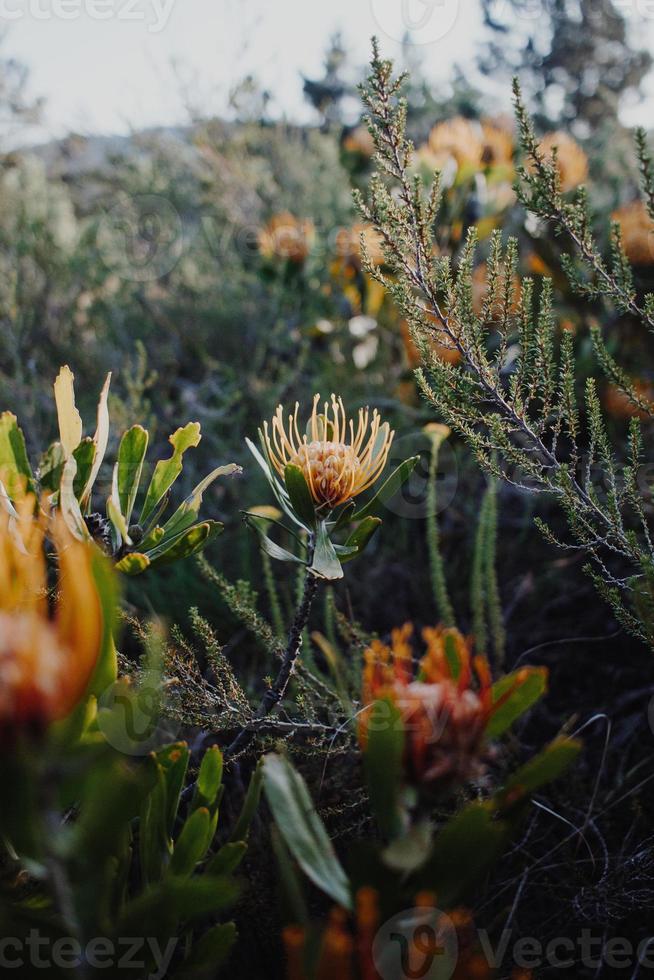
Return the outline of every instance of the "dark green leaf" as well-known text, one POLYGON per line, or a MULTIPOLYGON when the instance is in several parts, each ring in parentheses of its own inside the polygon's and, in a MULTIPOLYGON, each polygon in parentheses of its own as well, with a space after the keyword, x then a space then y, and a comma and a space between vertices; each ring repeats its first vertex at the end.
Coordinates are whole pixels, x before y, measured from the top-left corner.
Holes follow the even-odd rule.
POLYGON ((337 857, 325 828, 315 809, 303 778, 296 772, 288 760, 280 755, 270 754, 264 759, 264 786, 267 799, 277 826, 291 852, 309 878, 324 892, 343 908, 352 908, 352 901, 348 879, 337 857))
POLYGON ((292 506, 298 518, 309 530, 315 526, 316 519, 315 514, 315 505, 302 470, 296 465, 288 464, 284 472, 284 483, 292 506))
POLYGON ((356 520, 361 520, 373 514, 376 509, 392 498, 408 479, 411 475, 420 458, 419 456, 415 456, 406 460, 395 469, 372 499, 359 511, 355 515, 356 520))

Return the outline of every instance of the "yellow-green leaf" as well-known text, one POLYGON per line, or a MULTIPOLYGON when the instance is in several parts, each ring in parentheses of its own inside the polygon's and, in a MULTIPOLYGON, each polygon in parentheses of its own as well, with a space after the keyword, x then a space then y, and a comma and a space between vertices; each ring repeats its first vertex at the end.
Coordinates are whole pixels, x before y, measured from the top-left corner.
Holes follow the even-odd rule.
POLYGON ((65 454, 68 458, 81 441, 83 433, 82 419, 75 405, 74 376, 68 365, 62 366, 54 384, 54 393, 59 425, 60 439, 65 454))

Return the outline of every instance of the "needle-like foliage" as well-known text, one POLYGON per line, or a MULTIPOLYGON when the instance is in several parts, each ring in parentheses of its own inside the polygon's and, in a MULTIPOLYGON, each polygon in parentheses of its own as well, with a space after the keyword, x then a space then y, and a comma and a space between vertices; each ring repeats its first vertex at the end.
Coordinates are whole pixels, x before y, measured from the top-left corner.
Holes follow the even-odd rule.
MULTIPOLYGON (((578 404, 579 377, 572 333, 559 329, 552 283, 548 279, 538 288, 532 279, 518 277, 518 247, 515 239, 503 244, 499 231, 492 237, 486 267, 487 287, 481 310, 473 303, 473 272, 477 245, 475 229, 471 227, 457 257, 439 254, 436 237, 441 192, 438 172, 427 189, 412 169, 412 145, 406 134, 407 105, 401 94, 404 76, 394 77, 391 62, 381 58, 375 42, 371 73, 362 93, 376 150, 376 170, 371 179, 367 199, 357 193, 357 205, 364 218, 375 225, 383 240, 385 271, 368 262, 369 270, 391 293, 408 321, 423 363, 416 374, 423 393, 445 421, 465 438, 482 466, 493 475, 531 492, 552 495, 564 509, 571 535, 562 542, 541 522, 542 531, 561 547, 583 550, 589 556, 588 568, 602 594, 610 601, 621 622, 654 647, 654 621, 651 617, 654 555, 646 513, 647 490, 642 479, 643 448, 639 420, 632 420, 627 450, 610 442, 594 380, 586 380, 582 404, 578 404), (439 357, 436 344, 458 351, 459 363, 448 363, 439 357)), ((590 299, 608 301, 620 311, 639 318, 649 330, 654 328, 654 296, 639 301, 617 226, 613 228, 611 260, 606 263, 593 239, 585 191, 581 187, 569 201, 562 191, 556 156, 544 156, 515 84, 517 121, 527 164, 520 170, 520 200, 537 218, 551 221, 573 241, 587 273, 582 279, 570 259, 565 266, 574 286, 590 299)), ((638 394, 595 331, 594 344, 600 365, 636 406, 651 414, 651 407, 638 394)), ((643 133, 637 139, 645 196, 651 209, 654 179, 643 133)))

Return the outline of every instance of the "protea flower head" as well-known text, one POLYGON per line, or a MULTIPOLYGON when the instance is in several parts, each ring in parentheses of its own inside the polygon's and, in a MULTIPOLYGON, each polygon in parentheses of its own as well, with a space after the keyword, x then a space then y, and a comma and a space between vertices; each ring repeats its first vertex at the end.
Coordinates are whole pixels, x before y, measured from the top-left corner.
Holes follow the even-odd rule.
POLYGON ((371 413, 368 407, 359 410, 356 423, 347 417, 342 400, 332 393, 330 402, 325 401, 321 412, 320 395, 315 395, 311 415, 305 432, 301 435, 298 421, 299 407, 297 402, 292 414, 285 416, 283 406, 279 405, 270 426, 264 423, 264 440, 271 464, 280 476, 284 476, 285 468, 291 463, 301 469, 315 504, 333 509, 366 490, 378 479, 386 464, 394 435, 388 423, 382 421, 376 409, 371 413))
POLYGON ((47 530, 57 550, 59 571, 58 598, 52 615, 49 608, 43 544, 47 520, 44 515, 34 519, 34 499, 28 495, 18 505, 19 519, 4 514, 0 523, 0 743, 22 731, 40 732, 52 722, 68 715, 84 694, 99 655, 102 630, 102 615, 91 567, 93 545, 75 540, 67 529, 61 514, 56 514, 47 530))
MULTIPOLYGON (((362 703, 367 706, 378 700, 387 699, 399 710, 405 735, 405 769, 407 781, 415 785, 444 787, 483 775, 488 754, 485 732, 491 717, 513 691, 514 686, 500 699, 493 701, 490 670, 485 657, 471 655, 471 643, 455 629, 426 628, 422 635, 428 649, 414 670, 411 623, 406 625, 393 631, 390 646, 375 640, 366 651, 363 678, 362 703)), ((361 716, 359 735, 361 745, 365 749, 368 735, 369 711, 364 711, 361 716)))

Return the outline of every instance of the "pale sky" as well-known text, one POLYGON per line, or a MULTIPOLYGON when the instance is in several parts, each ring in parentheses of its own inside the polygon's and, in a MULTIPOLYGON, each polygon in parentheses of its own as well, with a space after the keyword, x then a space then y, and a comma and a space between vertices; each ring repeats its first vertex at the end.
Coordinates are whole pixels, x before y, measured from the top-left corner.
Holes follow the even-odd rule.
MULTIPOLYGON (((46 126, 32 138, 60 136, 71 130, 83 133, 115 133, 145 126, 183 122, 186 118, 183 92, 207 113, 224 113, 232 85, 251 71, 276 96, 272 112, 302 119, 311 116, 302 99, 300 73, 317 76, 329 35, 339 28, 356 64, 367 62, 370 35, 378 34, 385 54, 398 58, 403 34, 409 26, 430 78, 442 85, 455 62, 469 68, 483 34, 477 0, 293 0, 0 0, 0 27, 6 26, 5 52, 29 65, 31 93, 46 96, 46 126)), ((618 0, 637 26, 639 44, 654 40, 654 16, 643 16, 636 7, 643 0, 618 0)))

